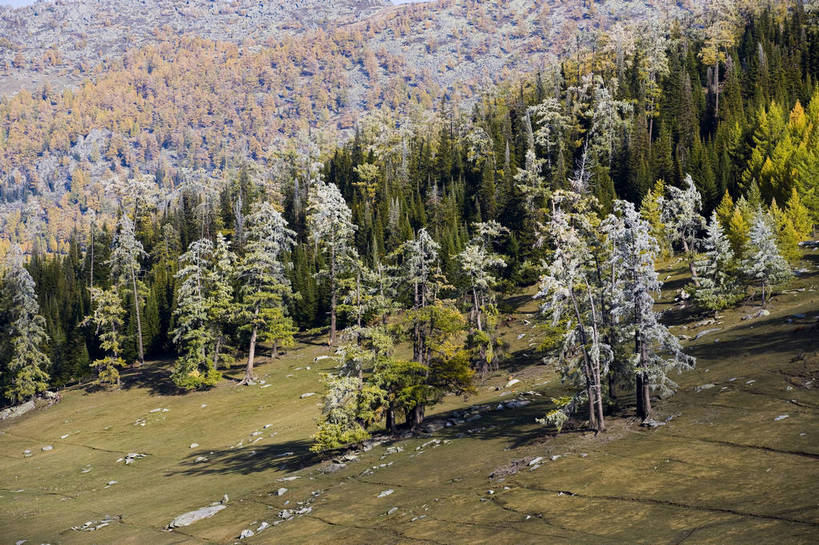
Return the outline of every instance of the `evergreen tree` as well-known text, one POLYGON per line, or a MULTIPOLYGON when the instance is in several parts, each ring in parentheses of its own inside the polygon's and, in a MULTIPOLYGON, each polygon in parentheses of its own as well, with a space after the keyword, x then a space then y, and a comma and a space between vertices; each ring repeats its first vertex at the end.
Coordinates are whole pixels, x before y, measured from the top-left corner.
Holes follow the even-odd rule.
POLYGON ((124 213, 119 224, 119 231, 115 237, 110 259, 111 270, 120 286, 126 286, 131 292, 136 323, 136 337, 138 354, 138 365, 144 364, 143 334, 142 330, 140 294, 144 289, 144 285, 139 278, 141 271, 140 259, 147 256, 140 241, 135 238, 133 221, 124 213))
POLYGON ((47 389, 51 362, 43 350, 43 346, 49 339, 46 330, 46 322, 40 312, 34 281, 24 266, 22 254, 18 246, 14 246, 6 258, 5 269, 2 279, 2 311, 0 315, 4 317, 4 324, 0 326, 1 337, 0 346, 0 371, 6 376, 2 378, 3 396, 14 404, 33 398, 38 393, 47 389))
POLYGON ((694 365, 694 359, 684 354, 677 338, 660 322, 658 313, 653 310, 654 294, 659 293, 661 285, 653 263, 658 251, 657 242, 651 237, 649 225, 639 217, 632 204, 625 201, 618 201, 615 205, 615 215, 606 220, 606 229, 613 250, 608 264, 618 274, 612 289, 611 313, 625 338, 632 336, 634 347, 630 361, 636 379, 637 409, 638 416, 644 420, 651 417, 651 389, 657 389, 664 393, 673 390, 677 385, 667 376, 672 369, 682 370, 689 369, 694 365))
POLYGON ((97 369, 98 377, 98 382, 120 386, 120 376, 117 368, 125 366, 125 362, 121 356, 122 350, 122 342, 123 318, 125 314, 120 295, 116 286, 105 289, 94 287, 89 288, 92 303, 94 307, 93 313, 86 318, 85 323, 95 324, 95 333, 99 336, 100 347, 104 354, 102 358, 95 360, 91 365, 97 369))
POLYGON ((715 211, 712 215, 703 244, 704 253, 701 258, 695 262, 695 269, 699 280, 694 292, 694 299, 701 307, 715 312, 729 305, 737 299, 738 293, 736 278, 736 261, 730 243, 724 234, 722 227, 715 211))
POLYGON ((245 246, 246 253, 239 267, 239 277, 242 283, 241 290, 242 298, 239 308, 239 319, 242 329, 250 332, 248 358, 245 375, 240 384, 252 384, 255 380, 254 365, 256 343, 260 336, 264 339, 271 335, 275 340, 281 336, 283 330, 291 330, 284 309, 286 301, 292 295, 290 283, 285 274, 284 253, 290 251, 295 241, 296 233, 288 228, 283 216, 268 202, 261 202, 247 218, 248 230, 248 241, 245 246))
POLYGON ((761 288, 761 304, 765 308, 771 287, 785 283, 793 276, 787 262, 779 252, 772 226, 772 219, 768 214, 758 211, 750 230, 748 242, 744 253, 746 257, 742 262, 742 271, 749 282, 753 284, 758 284, 761 288))
POLYGON ((209 262, 212 258, 213 244, 209 239, 201 239, 191 243, 187 250, 180 258, 181 269, 177 272, 176 277, 179 281, 178 294, 178 305, 174 314, 176 318, 176 328, 172 333, 174 342, 183 349, 183 356, 178 359, 172 378, 177 386, 187 389, 192 389, 213 386, 221 379, 221 375, 215 368, 210 346, 215 340, 209 321, 209 292, 211 288, 208 281, 209 271, 209 262))
POLYGON ((330 289, 330 323, 329 344, 334 345, 336 341, 338 287, 339 275, 343 274, 343 267, 347 259, 354 255, 355 249, 351 243, 357 227, 352 222, 352 213, 336 185, 316 179, 309 189, 307 223, 311 239, 317 249, 321 249, 327 257, 327 269, 320 271, 329 279, 330 289))
POLYGON ((696 187, 690 174, 685 176, 685 189, 680 189, 672 186, 668 188, 669 196, 662 202, 662 219, 668 229, 671 243, 680 242, 687 257, 692 277, 696 278, 696 272, 693 265, 693 258, 695 250, 696 236, 705 223, 704 219, 700 214, 702 203, 700 194, 696 187))

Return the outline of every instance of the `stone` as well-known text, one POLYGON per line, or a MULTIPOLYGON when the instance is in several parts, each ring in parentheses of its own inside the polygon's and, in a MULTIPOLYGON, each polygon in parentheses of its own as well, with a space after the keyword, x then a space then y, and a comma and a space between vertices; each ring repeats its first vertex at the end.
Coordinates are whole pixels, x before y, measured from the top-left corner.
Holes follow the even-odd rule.
POLYGON ((695 391, 699 392, 700 391, 707 390, 711 389, 715 387, 715 384, 711 383, 707 383, 699 386, 695 388, 695 391))
POLYGON ((561 455, 553 455, 550 457, 551 461, 555 461, 560 458, 561 458, 561 455))
POLYGON ((47 445, 42 447, 42 451, 49 451, 53 450, 53 446, 49 445, 47 445))
POLYGON ((287 488, 283 487, 282 487, 278 489, 273 493, 277 496, 283 496, 288 490, 287 488))
POLYGON ((118 484, 118 481, 114 480, 112 480, 107 483, 107 486, 112 486, 118 484))
POLYGON ((536 457, 531 460, 528 465, 531 466, 533 466, 539 464, 543 459, 542 455, 538 457, 536 457))
POLYGON ((721 330, 721 328, 709 328, 711 329, 707 329, 700 332, 695 335, 694 340, 696 340, 704 336, 721 330))
POLYGON ((258 533, 262 531, 270 526, 270 524, 264 521, 259 525, 259 526, 256 531, 258 533))
POLYGON ((660 422, 650 418, 646 418, 646 419, 642 421, 640 425, 644 427, 655 428, 661 426, 663 426, 667 423, 663 422, 660 422))
POLYGON ((394 514, 399 509, 396 507, 391 507, 387 512, 387 514, 388 516, 394 514))
POLYGON ((194 442, 195 443, 191 443, 189 448, 192 449, 199 447, 199 444, 194 442))
POLYGON ((204 463, 208 461, 208 458, 204 456, 198 456, 194 459, 194 463, 204 463))
POLYGON ((770 311, 766 309, 759 309, 754 315, 756 318, 770 315, 770 311))
POLYGON ((528 400, 514 400, 507 402, 507 406, 511 408, 520 408, 530 404, 531 402, 528 400))
POLYGON ((188 526, 200 520, 212 517, 220 511, 226 508, 226 506, 222 504, 217 504, 185 513, 174 518, 168 526, 169 529, 184 527, 188 526))
POLYGON ((379 498, 385 497, 390 495, 393 494, 394 490, 392 489, 388 489, 379 493, 377 496, 379 498))
POLYGON ((11 418, 15 418, 27 413, 35 408, 34 400, 30 400, 19 405, 5 409, 0 412, 0 421, 2 421, 11 418))
POLYGON ((315 395, 315 392, 308 392, 300 395, 300 399, 302 399, 310 397, 315 395))
POLYGON ((515 385, 516 384, 520 383, 520 380, 515 378, 512 379, 511 379, 506 383, 505 387, 508 388, 515 385))
POLYGON ((775 421, 780 421, 790 417, 789 416, 788 414, 782 414, 784 415, 780 415, 774 418, 775 421))
POLYGON ((239 539, 243 539, 251 537, 255 535, 255 534, 252 530, 248 529, 243 529, 239 536, 239 539))

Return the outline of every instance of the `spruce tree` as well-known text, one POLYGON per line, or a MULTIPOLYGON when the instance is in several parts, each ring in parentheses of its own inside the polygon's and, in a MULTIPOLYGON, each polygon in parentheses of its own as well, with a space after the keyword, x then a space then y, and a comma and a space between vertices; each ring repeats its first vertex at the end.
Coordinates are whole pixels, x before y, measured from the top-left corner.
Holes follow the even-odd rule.
POLYGON ((118 389, 120 385, 120 376, 117 368, 125 366, 125 362, 122 357, 123 318, 126 312, 122 305, 121 297, 116 286, 105 289, 94 287, 89 288, 92 304, 94 308, 92 314, 87 317, 84 323, 94 325, 104 356, 91 363, 97 370, 99 383, 116 385, 118 389))
POLYGON ((693 258, 695 250, 696 236, 705 223, 704 219, 700 214, 702 203, 701 197, 690 174, 685 176, 685 189, 680 189, 672 186, 668 187, 669 197, 663 200, 663 207, 662 220, 666 224, 672 243, 680 242, 688 260, 692 277, 696 278, 696 272, 693 265, 693 258))
POLYGON ((329 344, 334 345, 336 341, 338 292, 338 283, 347 259, 354 255, 353 237, 357 228, 352 221, 352 214, 337 186, 332 183, 326 183, 320 179, 315 179, 309 189, 307 224, 310 236, 317 250, 321 248, 327 259, 327 269, 320 271, 329 279, 330 295, 330 321, 329 344))
POLYGON ((245 254, 239 267, 239 274, 242 298, 239 307, 239 319, 242 329, 250 332, 248 358, 245 375, 240 384, 252 384, 255 380, 254 366, 256 345, 260 335, 263 339, 269 336, 279 337, 284 329, 288 329, 286 322, 290 319, 284 312, 286 302, 292 296, 291 285, 285 274, 284 254, 290 251, 295 241, 296 233, 288 228, 283 216, 269 203, 265 201, 256 206, 254 212, 247 217, 248 233, 248 240, 245 246, 245 254))
POLYGON ((736 280, 736 261, 729 241, 725 236, 716 211, 712 215, 703 244, 704 254, 695 263, 695 267, 699 280, 694 292, 694 299, 701 307, 715 312, 731 304, 738 297, 738 288, 736 280))
POLYGON ((749 282, 761 286, 761 304, 764 308, 770 296, 771 287, 786 283, 792 276, 792 272, 787 262, 778 249, 772 225, 772 218, 760 210, 756 215, 749 234, 749 239, 744 252, 745 258, 742 262, 742 271, 749 282))
POLYGON ((49 338, 46 332, 46 322, 40 312, 34 281, 24 266, 22 253, 16 244, 6 258, 5 269, 2 279, 2 300, 3 308, 0 316, 5 316, 7 322, 0 327, 3 339, 0 343, 0 355, 8 353, 9 357, 5 364, 5 369, 0 368, 5 376, 2 382, 4 397, 13 403, 18 403, 32 398, 38 393, 47 389, 49 381, 48 371, 52 362, 43 350, 44 344, 48 342, 49 338))
POLYGON ((119 224, 119 231, 115 237, 110 259, 111 270, 118 284, 131 291, 136 323, 136 333, 138 365, 144 364, 143 334, 141 319, 141 304, 140 293, 145 288, 139 277, 142 271, 140 260, 147 256, 140 241, 135 237, 133 221, 124 213, 119 224))

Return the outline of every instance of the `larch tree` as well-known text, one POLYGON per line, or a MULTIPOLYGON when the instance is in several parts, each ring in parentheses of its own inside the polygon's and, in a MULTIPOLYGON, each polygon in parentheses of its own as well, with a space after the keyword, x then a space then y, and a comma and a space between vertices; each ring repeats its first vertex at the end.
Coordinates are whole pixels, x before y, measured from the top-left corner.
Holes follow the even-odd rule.
POLYGON ((336 185, 332 183, 326 183, 320 179, 315 179, 308 190, 307 225, 310 237, 317 249, 321 249, 327 257, 327 268, 321 272, 329 279, 330 295, 330 321, 329 344, 333 346, 336 342, 337 322, 337 311, 339 291, 339 277, 343 272, 343 265, 354 252, 353 239, 357 227, 352 221, 352 213, 336 185))
POLYGON ((116 285, 106 289, 95 287, 89 288, 92 304, 94 308, 92 314, 85 319, 83 324, 93 324, 100 343, 100 347, 105 353, 104 357, 93 362, 92 366, 97 369, 99 382, 120 386, 120 377, 118 368, 124 366, 125 362, 121 356, 122 350, 122 332, 124 321, 125 310, 122 305, 122 300, 116 285))
POLYGON ((750 283, 759 285, 761 289, 761 305, 765 308, 772 287, 785 283, 791 278, 793 274, 790 267, 777 246, 772 224, 773 220, 769 215, 758 210, 750 230, 749 237, 744 253, 745 257, 741 265, 742 272, 750 283))
POLYGON ((147 256, 140 241, 136 238, 133 223, 127 214, 123 214, 119 224, 119 230, 114 239, 114 243, 109 262, 111 266, 112 274, 117 278, 117 283, 131 291, 137 330, 136 339, 138 352, 138 365, 144 364, 144 354, 140 294, 144 287, 140 277, 142 270, 140 260, 147 256))
POLYGON ((701 307, 715 312, 727 306, 736 300, 738 293, 738 285, 736 281, 736 260, 730 243, 724 233, 716 211, 713 211, 707 230, 707 235, 703 242, 704 255, 693 263, 699 280, 694 292, 694 300, 701 307))
POLYGON ((15 404, 32 398, 38 393, 47 389, 51 362, 43 350, 43 346, 49 339, 46 330, 46 323, 40 312, 34 281, 24 266, 22 253, 16 244, 6 258, 5 270, 2 277, 2 312, 0 316, 7 318, 7 323, 0 326, 3 339, 0 343, 0 349, 10 355, 3 371, 7 375, 1 383, 4 387, 3 396, 15 404))
POLYGON ((248 240, 245 246, 246 253, 239 266, 239 277, 242 282, 241 292, 242 300, 239 306, 239 319, 243 323, 242 328, 250 332, 247 366, 244 377, 240 384, 251 384, 255 380, 254 367, 256 343, 259 337, 278 336, 286 326, 285 322, 290 319, 284 312, 286 299, 292 295, 290 283, 285 273, 284 254, 290 251, 295 241, 296 233, 287 227, 287 223, 279 211, 266 201, 259 204, 253 213, 247 217, 248 240))
POLYGON ((637 414, 643 420, 649 419, 651 412, 651 391, 656 390, 665 393, 671 392, 677 386, 669 377, 669 371, 690 369, 694 364, 694 359, 684 353, 678 339, 659 320, 659 315, 654 309, 654 296, 659 292, 662 285, 654 268, 654 260, 658 252, 656 240, 651 236, 649 224, 639 216, 632 203, 625 201, 615 201, 615 213, 605 220, 603 228, 610 240, 612 251, 608 266, 618 274, 612 287, 611 313, 615 323, 624 334, 630 334, 633 339, 633 350, 630 364, 636 380, 637 414))
POLYGON ((683 250, 687 257, 692 277, 696 279, 696 271, 693 264, 697 233, 705 226, 705 220, 700 213, 702 206, 702 198, 690 174, 685 177, 685 188, 681 189, 672 186, 668 187, 668 197, 662 200, 662 221, 666 225, 671 243, 678 242, 682 244, 683 250))

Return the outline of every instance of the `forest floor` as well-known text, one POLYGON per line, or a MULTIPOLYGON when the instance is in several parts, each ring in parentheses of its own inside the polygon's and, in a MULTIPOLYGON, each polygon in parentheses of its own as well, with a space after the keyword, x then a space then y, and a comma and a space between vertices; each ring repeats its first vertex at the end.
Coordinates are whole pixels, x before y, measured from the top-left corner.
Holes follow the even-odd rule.
MULTIPOLYGON (((323 388, 320 377, 333 366, 323 339, 305 338, 282 359, 262 361, 257 370, 264 383, 240 388, 226 382, 210 391, 180 395, 168 388, 170 362, 158 362, 125 372, 121 391, 70 390, 58 404, 0 424, 0 543, 54 544, 127 543, 235 543, 243 529, 256 533, 241 543, 448 543, 550 543, 554 544, 661 543, 816 543, 819 539, 819 462, 819 326, 819 253, 806 257, 808 271, 769 304, 770 315, 742 320, 759 309, 751 303, 721 313, 716 324, 696 324, 707 317, 679 309, 671 300, 686 280, 682 264, 672 266, 662 301, 674 332, 694 338, 698 332, 720 328, 683 344, 698 359, 696 370, 676 376, 679 392, 655 403, 656 428, 643 428, 628 409, 608 417, 609 430, 598 435, 570 428, 557 436, 535 422, 562 391, 558 374, 531 351, 538 341, 532 319, 537 307, 527 296, 514 299, 517 309, 500 327, 510 352, 500 371, 483 381, 470 399, 450 398, 428 412, 429 434, 374 443, 338 464, 309 454, 323 388), (175 516, 220 501, 226 493, 229 499, 215 516, 173 531, 165 529, 175 516), (129 452, 145 455, 124 464, 129 452), (302 512, 284 520, 281 511, 302 512), (506 388, 511 376, 521 381, 506 388)), ((238 362, 229 376, 242 376, 238 362)))

